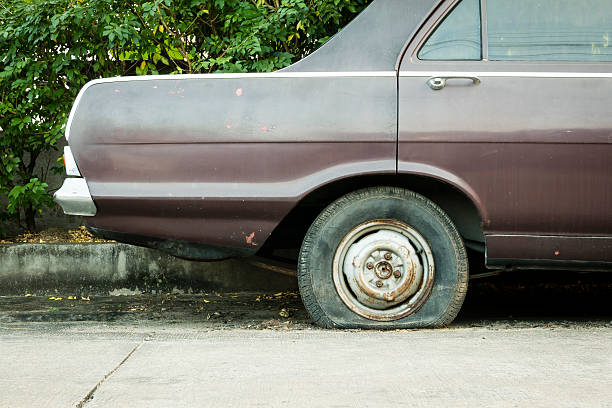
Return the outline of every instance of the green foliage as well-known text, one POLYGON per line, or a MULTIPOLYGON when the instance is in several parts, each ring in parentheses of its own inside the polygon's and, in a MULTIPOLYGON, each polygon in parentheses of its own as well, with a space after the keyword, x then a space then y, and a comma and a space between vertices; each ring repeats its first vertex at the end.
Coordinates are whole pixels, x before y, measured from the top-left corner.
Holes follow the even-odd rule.
POLYGON ((46 205, 52 205, 46 180, 48 171, 57 167, 55 163, 40 164, 40 156, 57 150, 73 100, 81 87, 90 79, 121 75, 171 74, 219 72, 267 72, 285 67, 316 49, 365 7, 368 0, 155 0, 151 1, 125 0, 0 0, 0 157, 0 202, 8 202, 4 208, 0 207, 0 220, 14 217, 19 223, 23 216, 28 230, 35 229, 35 215, 46 205))

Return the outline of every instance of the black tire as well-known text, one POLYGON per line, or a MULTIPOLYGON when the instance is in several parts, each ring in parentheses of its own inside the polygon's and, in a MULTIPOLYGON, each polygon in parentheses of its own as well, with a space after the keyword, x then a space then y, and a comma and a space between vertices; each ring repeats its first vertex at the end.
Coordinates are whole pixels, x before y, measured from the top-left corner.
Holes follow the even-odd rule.
POLYGON ((372 187, 349 193, 331 204, 320 213, 307 232, 301 247, 298 266, 298 281, 302 300, 313 321, 318 325, 327 328, 372 328, 381 329, 442 327, 451 323, 459 312, 467 291, 468 265, 466 251, 458 231, 448 216, 432 201, 409 190, 395 187, 372 187), (428 242, 432 251, 435 270, 431 290, 420 307, 412 313, 396 320, 386 321, 373 320, 357 314, 346 305, 337 291, 332 275, 332 266, 336 250, 346 235, 360 224, 379 219, 396 220, 413 228, 428 242))

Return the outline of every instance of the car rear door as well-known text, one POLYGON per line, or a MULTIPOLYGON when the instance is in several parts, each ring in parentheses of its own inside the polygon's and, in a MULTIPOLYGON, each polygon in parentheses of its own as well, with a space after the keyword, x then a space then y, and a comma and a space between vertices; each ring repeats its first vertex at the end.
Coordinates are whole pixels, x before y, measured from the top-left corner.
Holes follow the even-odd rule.
POLYGON ((399 68, 399 124, 398 171, 428 173, 451 182, 471 198, 480 210, 489 264, 547 264, 564 261, 612 262, 612 43, 612 8, 607 0, 543 0, 536 2, 528 0, 455 0, 442 3, 409 44, 399 68))

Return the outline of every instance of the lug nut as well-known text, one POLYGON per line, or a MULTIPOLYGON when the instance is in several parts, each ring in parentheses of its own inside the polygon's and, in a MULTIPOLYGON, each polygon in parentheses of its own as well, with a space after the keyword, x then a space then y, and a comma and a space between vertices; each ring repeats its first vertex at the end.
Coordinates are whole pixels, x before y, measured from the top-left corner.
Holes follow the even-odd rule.
POLYGON ((367 269, 373 269, 374 267, 373 263, 372 262, 368 262, 366 265, 367 269))
POLYGON ((380 288, 381 287, 383 286, 383 282, 379 280, 377 281, 376 282, 376 286, 380 288))
POLYGON ((401 272, 399 270, 395 270, 393 274, 395 278, 400 278, 401 276, 401 272))
POLYGON ((388 252, 386 254, 385 252, 384 258, 387 260, 391 260, 392 256, 392 254, 388 252))

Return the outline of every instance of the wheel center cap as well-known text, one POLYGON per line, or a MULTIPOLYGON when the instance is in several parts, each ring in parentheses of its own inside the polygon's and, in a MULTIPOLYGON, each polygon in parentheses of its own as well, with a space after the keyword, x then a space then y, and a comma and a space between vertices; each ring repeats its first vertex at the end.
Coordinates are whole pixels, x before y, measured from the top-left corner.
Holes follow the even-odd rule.
POLYGON ((393 272, 393 268, 391 264, 388 262, 384 261, 377 263, 375 268, 375 272, 378 278, 383 279, 387 279, 392 276, 393 272))
POLYGON ((348 283, 358 300, 366 306, 377 309, 385 309, 403 302, 418 291, 422 280, 423 268, 414 248, 407 236, 392 230, 380 230, 352 244, 346 253, 344 261, 344 272, 348 283))
POLYGON ((399 221, 382 219, 369 221, 359 225, 349 232, 340 243, 334 256, 332 271, 335 288, 346 306, 354 312, 365 318, 381 321, 395 320, 413 313, 423 304, 430 294, 434 276, 434 267, 432 251, 427 241, 412 227, 399 221))

